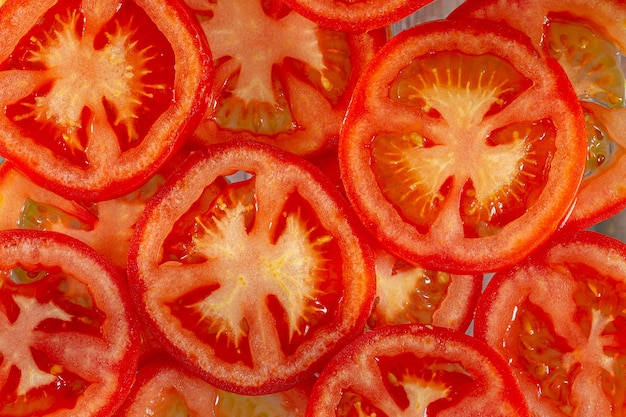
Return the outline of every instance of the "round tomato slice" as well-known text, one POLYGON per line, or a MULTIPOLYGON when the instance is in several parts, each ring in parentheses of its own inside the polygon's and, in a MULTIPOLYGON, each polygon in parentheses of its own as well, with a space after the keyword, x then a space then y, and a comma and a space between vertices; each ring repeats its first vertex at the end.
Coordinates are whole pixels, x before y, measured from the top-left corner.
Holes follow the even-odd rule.
POLYGON ((212 104, 195 135, 197 146, 229 141, 238 138, 270 144, 299 155, 310 155, 335 148, 343 117, 358 75, 387 37, 382 30, 359 34, 352 34, 320 28, 317 24, 290 10, 281 1, 243 0, 186 0, 203 29, 213 54, 216 70, 212 104))
POLYGON ((487 286, 478 306, 474 330, 476 337, 483 339, 508 361, 534 414, 544 416, 617 416, 626 413, 626 338, 626 244, 612 237, 589 231, 580 231, 572 234, 561 234, 525 261, 507 270, 496 273, 487 286))
POLYGON ((484 21, 432 21, 403 31, 386 44, 365 71, 356 88, 340 137, 339 162, 346 193, 363 222, 389 251, 429 269, 458 273, 469 273, 495 270, 520 260, 548 238, 559 226, 570 211, 585 168, 586 143, 584 119, 579 103, 562 69, 554 61, 542 59, 524 35, 506 26, 484 21))
POLYGON ((393 24, 408 16, 419 9, 433 1, 434 0, 363 0, 359 1, 347 0, 283 0, 294 10, 312 20, 319 23, 322 27, 330 28, 336 30, 354 32, 363 32, 393 24))
POLYGON ((557 59, 566 72, 585 110, 588 136, 588 161, 586 173, 573 211, 567 222, 568 227, 582 229, 589 227, 616 214, 626 207, 626 189, 619 184, 626 173, 626 131, 623 121, 626 117, 626 80, 622 62, 626 49, 626 28, 623 23, 626 7, 625 2, 614 0, 593 3, 581 0, 562 2, 555 0, 469 0, 454 10, 450 16, 456 18, 474 17, 505 22, 529 35, 536 47, 546 55, 557 59))
POLYGON ((174 174, 148 204, 137 225, 130 249, 128 273, 143 318, 167 351, 219 388, 241 394, 264 394, 289 388, 320 369, 324 362, 345 343, 362 332, 371 308, 375 291, 375 279, 372 253, 362 239, 358 221, 352 217, 345 201, 326 177, 300 157, 263 144, 243 141, 213 146, 191 157, 178 173, 174 174), (243 171, 249 178, 221 186, 221 178, 243 171))
POLYGON ((155 359, 139 370, 136 381, 123 406, 115 415, 121 417, 170 416, 203 417, 208 415, 216 417, 242 417, 261 416, 284 417, 303 417, 308 397, 305 389, 298 387, 272 394, 253 396, 244 396, 220 390, 186 369, 169 357, 163 357, 155 359))
POLYGON ((139 352, 139 337, 123 276, 92 249, 80 241, 58 233, 30 230, 0 231, 0 354, 3 360, 0 366, 0 414, 4 416, 110 416, 121 404, 129 391, 135 375, 139 352))
POLYGON ((0 11, 0 38, 4 41, 0 53, 0 104, 4 111, 0 113, 0 154, 39 184, 65 197, 84 201, 110 199, 130 192, 149 179, 182 144, 189 131, 195 128, 206 108, 206 97, 212 74, 211 57, 200 30, 184 8, 176 2, 136 0, 94 2, 73 0, 53 1, 8 1, 0 11))
POLYGON ((143 211, 148 200, 165 180, 163 174, 156 174, 142 186, 128 194, 118 198, 96 202, 83 202, 67 199, 45 188, 39 186, 17 170, 11 163, 5 162, 0 169, 0 194, 6 198, 0 198, 0 230, 17 228, 55 231, 72 236, 86 243, 103 255, 108 261, 125 270, 127 265, 128 249, 135 223, 143 211))
POLYGON ((370 416, 382 417, 403 416, 458 416, 469 415, 492 416, 530 416, 528 408, 514 379, 502 358, 481 341, 465 334, 448 329, 415 325, 394 325, 380 328, 364 334, 346 346, 322 371, 311 392, 305 416, 316 417, 347 417, 370 416))

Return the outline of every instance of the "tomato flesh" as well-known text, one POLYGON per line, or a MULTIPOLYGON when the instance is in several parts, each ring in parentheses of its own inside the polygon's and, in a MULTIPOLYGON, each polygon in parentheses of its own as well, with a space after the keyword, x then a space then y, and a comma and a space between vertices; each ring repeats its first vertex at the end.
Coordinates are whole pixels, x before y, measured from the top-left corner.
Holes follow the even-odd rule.
POLYGON ((588 26, 577 19, 554 17, 548 15, 548 21, 545 25, 546 37, 544 41, 550 55, 559 61, 567 73, 581 100, 594 101, 611 108, 624 107, 625 86, 624 75, 619 63, 619 52, 612 43, 601 37, 588 26))
POLYGON ((624 4, 618 1, 607 1, 592 6, 587 2, 576 0, 565 4, 556 0, 516 2, 493 0, 472 0, 464 2, 450 14, 450 18, 478 18, 506 23, 528 35, 540 52, 558 62, 566 73, 584 110, 587 123, 588 153, 586 174, 580 189, 576 204, 566 223, 569 229, 585 229, 617 214, 626 207, 626 195, 623 187, 615 187, 615 179, 623 177, 626 165, 622 156, 625 145, 623 118, 625 110, 626 87, 623 64, 626 47, 626 34, 621 18, 625 12, 624 4))
POLYGON ((68 4, 62 2, 48 10, 42 19, 47 23, 36 27, 20 41, 10 58, 0 65, 3 70, 13 69, 45 71, 49 73, 50 81, 5 109, 7 117, 29 136, 40 138, 44 145, 76 165, 86 167, 90 164, 86 153, 88 130, 95 116, 92 110, 104 103, 107 119, 116 132, 121 150, 126 150, 142 141, 151 126, 170 104, 173 98, 174 54, 168 42, 141 8, 131 2, 124 2, 116 13, 116 18, 103 27, 94 39, 84 33, 85 16, 77 9, 71 10, 68 4), (141 35, 145 30, 153 35, 141 35))

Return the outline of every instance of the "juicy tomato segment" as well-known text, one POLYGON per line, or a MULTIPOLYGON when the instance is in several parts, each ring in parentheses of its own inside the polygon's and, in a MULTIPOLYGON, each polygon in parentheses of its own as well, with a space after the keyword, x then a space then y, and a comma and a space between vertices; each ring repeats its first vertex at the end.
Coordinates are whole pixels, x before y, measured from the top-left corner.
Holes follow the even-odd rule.
POLYGON ((94 36, 85 25, 90 23, 80 9, 80 2, 60 2, 43 16, 44 24, 37 26, 24 36, 10 57, 0 65, 3 70, 14 69, 48 72, 50 81, 36 89, 30 94, 5 108, 6 116, 30 137, 36 137, 47 147, 76 165, 85 167, 90 164, 86 153, 88 131, 94 122, 94 111, 104 104, 107 120, 116 132, 121 150, 126 150, 142 141, 148 130, 173 100, 174 55, 169 43, 142 9, 132 2, 123 2, 113 19, 94 36), (95 74, 99 83, 92 83, 95 74), (141 33, 152 33, 148 37, 141 33))
POLYGON ((397 257, 380 248, 375 252, 376 266, 376 295, 373 308, 367 323, 370 329, 387 325, 414 323, 432 325, 464 331, 470 323, 482 285, 482 275, 457 275, 439 271, 430 270, 397 257))
POLYGON ((623 71, 620 65, 620 52, 612 43, 598 35, 590 26, 578 19, 565 16, 548 14, 544 28, 546 36, 543 41, 550 55, 559 61, 573 84, 580 99, 587 101, 593 101, 609 108, 624 107, 624 102, 626 91, 623 71))
POLYGON ((450 123, 462 126, 478 123, 490 114, 500 110, 532 85, 531 81, 524 77, 510 64, 503 59, 492 55, 470 55, 457 52, 447 51, 431 53, 425 56, 414 58, 406 67, 402 69, 390 87, 390 98, 408 106, 417 106, 432 117, 441 117, 450 123))
POLYGON ((626 326, 626 300, 623 295, 626 287, 623 277, 625 245, 621 242, 607 236, 585 231, 558 236, 541 251, 513 269, 496 274, 489 283, 479 304, 476 316, 475 330, 477 337, 487 340, 510 364, 520 383, 531 408, 538 414, 581 415, 582 410, 593 410, 594 415, 620 415, 626 408, 626 386, 623 375, 626 362, 626 340, 623 336, 626 326))
POLYGON ((588 144, 587 169, 585 180, 611 165, 614 161, 617 151, 621 146, 612 139, 603 123, 589 111, 585 111, 585 118, 587 130, 588 144))

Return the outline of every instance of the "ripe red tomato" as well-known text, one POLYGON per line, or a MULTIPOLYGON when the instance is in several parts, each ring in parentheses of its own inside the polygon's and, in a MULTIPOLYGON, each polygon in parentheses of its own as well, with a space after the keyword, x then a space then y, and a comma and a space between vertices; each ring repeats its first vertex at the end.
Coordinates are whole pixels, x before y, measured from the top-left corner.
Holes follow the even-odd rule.
POLYGON ((585 168, 586 138, 582 111, 566 75, 556 62, 542 59, 525 35, 507 26, 485 21, 455 20, 426 23, 401 32, 382 48, 360 78, 342 129, 339 146, 339 162, 346 193, 363 222, 389 251, 429 269, 461 273, 484 272, 498 269, 522 259, 551 235, 570 211, 585 168))
POLYGON ((618 0, 591 2, 580 0, 561 1, 557 0, 468 0, 451 13, 452 18, 474 17, 505 22, 529 35, 536 47, 546 55, 557 59, 566 72, 584 108, 587 125, 588 149, 586 174, 581 186, 575 207, 567 223, 571 229, 584 229, 608 218, 626 208, 626 187, 621 186, 622 179, 626 174, 626 128, 623 123, 626 118, 626 95, 624 71, 621 57, 626 54, 626 27, 623 23, 626 12, 626 3, 618 0))
POLYGON ((174 416, 202 417, 210 415, 216 417, 242 417, 261 416, 284 417, 302 417, 306 408, 307 394, 305 389, 298 387, 272 394, 253 396, 244 396, 220 390, 184 368, 170 357, 160 357, 155 359, 139 370, 135 383, 123 406, 114 416, 119 417, 174 416))
POLYGON ((319 369, 345 342, 362 333, 371 308, 375 291, 373 255, 362 239, 358 221, 353 217, 345 201, 327 178, 302 158, 259 143, 243 141, 213 146, 192 156, 162 187, 148 204, 137 225, 129 252, 128 274, 139 310, 146 324, 168 352, 220 389, 247 395, 275 392, 293 387, 319 369), (221 186, 222 177, 244 171, 250 178, 221 186))
POLYGON ((0 154, 12 162, 38 184, 68 198, 84 201, 109 199, 129 193, 150 178, 181 145, 189 130, 194 129, 207 106, 206 94, 212 77, 212 64, 210 54, 198 27, 180 3, 163 0, 109 1, 101 2, 70 0, 7 1, 0 10, 0 105, 4 111, 0 113, 0 154))
POLYGON ((29 230, 0 231, 0 355, 3 360, 0 366, 0 408, 2 416, 108 416, 119 407, 129 391, 135 375, 139 353, 138 333, 124 277, 98 254, 82 242, 58 233, 29 230))
POLYGON ((318 23, 323 27, 344 31, 363 32, 393 24, 408 16, 422 7, 432 2, 434 0, 364 0, 360 1, 342 0, 284 0, 292 9, 318 23))
POLYGON ((307 406, 306 417, 343 417, 374 416, 378 417, 435 415, 448 416, 530 416, 529 410, 515 381, 504 360, 484 343, 465 334, 447 329, 413 325, 397 325, 385 327, 366 333, 349 344, 324 368, 314 385, 307 406))
POLYGON ((485 341, 505 358, 517 379, 534 415, 547 416, 617 416, 626 413, 626 336, 626 244, 609 236, 587 231, 582 231, 572 234, 560 234, 526 260, 508 270, 496 273, 487 286, 480 300, 475 319, 475 336, 485 341))
POLYGON ((235 138, 267 143, 299 155, 311 155, 335 148, 342 121, 355 82, 362 69, 387 37, 383 30, 357 34, 352 34, 321 28, 315 23, 292 11, 279 0, 270 1, 254 0, 186 0, 203 29, 214 57, 216 72, 212 102, 203 122, 195 133, 197 146, 229 141, 235 138))

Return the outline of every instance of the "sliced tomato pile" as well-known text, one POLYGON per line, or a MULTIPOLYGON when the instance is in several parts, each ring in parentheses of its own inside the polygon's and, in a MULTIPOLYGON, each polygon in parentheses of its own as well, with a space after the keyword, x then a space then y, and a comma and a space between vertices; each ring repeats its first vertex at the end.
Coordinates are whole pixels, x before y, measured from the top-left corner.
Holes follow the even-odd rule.
POLYGON ((570 228, 579 229, 591 226, 616 214, 626 207, 626 189, 618 185, 626 172, 625 148, 626 144, 626 131, 624 127, 626 98, 625 79, 622 58, 626 51, 626 29, 623 24, 623 17, 626 12, 626 6, 623 2, 612 0, 594 4, 580 0, 562 2, 555 0, 525 0, 516 5, 511 1, 471 0, 464 3, 452 13, 453 18, 475 17, 505 22, 529 35, 538 50, 557 60, 566 72, 579 98, 583 104, 586 118, 588 138, 588 165, 576 206, 568 221, 570 228), (511 12, 511 7, 515 7, 515 12, 511 12))
POLYGON ((204 0, 185 0, 198 20, 211 46, 216 68, 212 102, 204 120, 195 135, 202 143, 215 143, 229 141, 239 137, 270 144, 300 155, 308 156, 335 148, 340 127, 355 82, 362 69, 386 38, 384 31, 350 33, 326 28, 292 11, 280 1, 234 0, 211 2, 204 0))
POLYGON ((0 0, 0 377, 0 417, 224 416, 335 417, 449 416, 453 415, 575 417, 626 415, 626 257, 625 210, 626 6, 617 0, 598 2, 539 0, 0 0))

